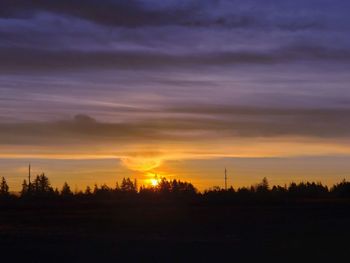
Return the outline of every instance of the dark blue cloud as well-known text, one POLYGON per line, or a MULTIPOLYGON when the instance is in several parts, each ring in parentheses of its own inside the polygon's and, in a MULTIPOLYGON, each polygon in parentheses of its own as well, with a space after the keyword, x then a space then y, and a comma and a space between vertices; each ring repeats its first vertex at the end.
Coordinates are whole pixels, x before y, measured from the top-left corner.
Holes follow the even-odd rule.
MULTIPOLYGON (((82 102, 88 104, 101 94, 100 102, 114 97, 117 103, 125 102, 133 106, 141 101, 145 104, 178 104, 185 100, 193 103, 240 104, 260 105, 316 107, 347 107, 350 96, 348 89, 349 79, 347 73, 350 67, 349 1, 337 0, 280 1, 274 0, 203 0, 199 1, 171 0, 139 0, 117 1, 77 0, 47 1, 3 0, 0 4, 0 70, 1 84, 0 109, 11 108, 11 116, 35 112, 36 116, 42 116, 40 103, 44 100, 55 100, 49 115, 65 112, 77 114, 82 102), (76 106, 69 109, 65 102, 72 91, 75 95, 76 106), (9 99, 21 97, 28 94, 28 101, 15 102, 9 99), (56 96, 62 98, 60 102, 55 101, 56 96)), ((108 116, 102 119, 109 118, 112 113, 102 107, 89 110, 87 105, 83 112, 108 116)))
POLYGON ((7 18, 16 17, 29 17, 41 12, 46 12, 81 18, 105 25, 134 27, 141 26, 156 26, 173 25, 196 26, 224 26, 228 27, 273 26, 295 30, 313 27, 318 28, 335 20, 347 19, 346 11, 350 6, 349 1, 342 0, 330 1, 332 0, 286 1, 271 0, 267 1, 249 0, 227 0, 157 1, 123 0, 107 0, 102 2, 97 0, 68 0, 54 1, 40 0, 36 1, 16 0, 3 0, 0 4, 0 15, 7 18))

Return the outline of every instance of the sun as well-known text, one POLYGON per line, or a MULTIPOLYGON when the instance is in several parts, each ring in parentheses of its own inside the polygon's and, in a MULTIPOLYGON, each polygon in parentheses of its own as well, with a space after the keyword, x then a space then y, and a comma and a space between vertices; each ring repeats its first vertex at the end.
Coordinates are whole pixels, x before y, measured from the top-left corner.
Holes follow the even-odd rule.
POLYGON ((151 186, 155 187, 158 186, 159 182, 160 181, 156 178, 152 178, 151 180, 150 178, 150 182, 151 186))

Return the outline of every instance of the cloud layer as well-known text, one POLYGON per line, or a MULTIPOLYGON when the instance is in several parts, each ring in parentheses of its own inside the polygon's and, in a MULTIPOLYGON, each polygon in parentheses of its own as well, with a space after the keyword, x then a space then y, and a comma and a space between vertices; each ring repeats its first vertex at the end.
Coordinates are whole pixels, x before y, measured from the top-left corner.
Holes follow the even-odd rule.
POLYGON ((0 67, 3 72, 51 71, 125 69, 161 69, 168 66, 173 70, 185 67, 189 70, 194 67, 212 66, 221 67, 244 64, 292 63, 306 61, 323 61, 327 63, 349 63, 349 49, 350 39, 346 25, 350 22, 345 10, 350 7, 348 1, 293 1, 293 3, 282 3, 278 1, 237 1, 217 0, 195 1, 141 1, 104 1, 103 5, 96 0, 76 1, 2 1, 0 8, 0 67))
POLYGON ((125 151, 138 151, 129 145, 160 145, 172 143, 184 145, 196 142, 189 151, 196 151, 196 147, 208 141, 233 141, 266 139, 292 141, 296 138, 337 142, 348 140, 350 127, 347 117, 350 112, 349 72, 350 60, 349 1, 337 0, 284 1, 226 0, 184 1, 180 0, 152 1, 131 0, 87 1, 43 1, 5 0, 0 2, 0 144, 16 152, 18 148, 35 145, 53 150, 56 145, 76 148, 101 147, 106 144, 121 145, 125 151))
POLYGON ((21 145, 43 145, 80 144, 84 145, 106 143, 117 143, 124 144, 128 142, 141 145, 153 141, 161 143, 172 141, 198 141, 204 143, 207 139, 236 138, 261 138, 302 137, 332 139, 340 138, 345 139, 350 139, 350 123, 349 119, 350 109, 292 109, 217 107, 198 107, 193 108, 163 109, 162 114, 155 118, 150 116, 155 113, 151 111, 148 117, 137 120, 114 123, 99 122, 86 115, 77 115, 71 120, 64 120, 52 122, 8 123, 0 123, 0 144, 21 145))

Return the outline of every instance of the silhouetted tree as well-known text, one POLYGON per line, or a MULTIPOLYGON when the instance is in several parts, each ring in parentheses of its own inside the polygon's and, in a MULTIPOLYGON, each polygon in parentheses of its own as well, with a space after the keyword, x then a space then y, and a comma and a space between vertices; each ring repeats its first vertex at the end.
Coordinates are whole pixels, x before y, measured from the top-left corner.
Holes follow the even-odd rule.
POLYGON ((95 184, 94 191, 93 190, 93 195, 98 197, 101 198, 111 197, 113 193, 113 189, 112 189, 105 184, 101 185, 101 187, 97 187, 99 186, 95 184))
POLYGON ((60 193, 57 187, 56 189, 55 187, 54 192, 55 196, 59 196, 60 193))
POLYGON ((233 193, 235 193, 235 191, 233 187, 234 186, 230 186, 227 191, 232 194, 233 193))
POLYGON ((24 180, 22 184, 22 188, 21 193, 20 191, 21 197, 22 197, 27 195, 29 191, 29 185, 28 185, 26 180, 24 180))
POLYGON ((120 187, 121 191, 126 192, 131 192, 136 193, 137 191, 136 187, 134 183, 130 178, 123 178, 122 182, 120 187))
MULTIPOLYGON (((72 193, 70 186, 65 182, 60 193, 57 189, 53 190, 50 183, 49 178, 42 174, 37 176, 30 185, 25 179, 22 184, 21 197, 39 197, 56 196, 60 195, 64 197, 81 198, 85 196, 91 196, 88 198, 120 198, 126 200, 131 199, 136 200, 136 198, 148 198, 156 200, 159 196, 172 198, 172 197, 180 199, 184 197, 187 200, 194 200, 194 198, 204 198, 203 200, 218 202, 245 201, 270 201, 281 200, 286 201, 290 198, 350 198, 350 182, 344 181, 335 185, 330 190, 319 182, 308 182, 292 183, 288 186, 284 186, 274 185, 271 189, 266 177, 258 184, 247 188, 247 187, 238 188, 236 192, 232 185, 227 191, 219 187, 213 187, 201 194, 197 190, 191 183, 174 179, 169 181, 165 178, 158 179, 158 185, 154 187, 149 187, 141 186, 139 192, 137 190, 137 182, 124 177, 120 185, 117 182, 115 188, 111 188, 105 184, 99 186, 95 184, 93 191, 88 185, 84 193, 76 191, 72 193)), ((0 178, 0 196, 10 196, 9 192, 9 188, 4 177, 0 178)))
POLYGON ((350 196, 350 182, 348 182, 344 179, 342 182, 335 185, 331 188, 331 191, 332 195, 337 197, 344 198, 349 198, 350 196))
POLYGON ((174 192, 174 188, 171 182, 167 181, 166 178, 161 178, 161 179, 158 184, 156 188, 157 190, 158 191, 163 194, 169 194, 170 192, 174 192))
POLYGON ((186 194, 196 194, 197 192, 197 190, 191 183, 173 180, 171 183, 172 187, 172 191, 175 192, 186 194))
POLYGON ((274 185, 272 188, 271 192, 277 194, 282 194, 287 193, 287 189, 285 185, 284 187, 277 185, 278 186, 274 185))
POLYGON ((37 176, 34 181, 32 187, 33 194, 38 196, 39 195, 45 195, 52 194, 53 192, 53 188, 52 188, 50 183, 48 177, 46 177, 44 173, 42 174, 37 176))
POLYGON ((260 183, 256 186, 255 191, 258 193, 268 193, 269 189, 269 185, 268 181, 266 177, 264 177, 260 183))
POLYGON ((73 192, 71 191, 70 187, 66 181, 63 185, 61 192, 61 196, 65 197, 69 197, 73 196, 73 192))
POLYGON ((4 177, 1 178, 0 187, 0 195, 3 196, 8 196, 9 194, 9 187, 4 177))
POLYGON ((94 187, 93 194, 96 195, 99 189, 97 184, 95 184, 94 187))
POLYGON ((101 184, 100 191, 108 192, 112 190, 110 187, 105 184, 103 184, 102 186, 101 184))
POLYGON ((91 195, 92 193, 90 186, 87 186, 84 193, 86 195, 91 195))
POLYGON ((210 188, 209 188, 207 192, 219 192, 223 189, 219 186, 214 186, 210 188))
POLYGON ((288 188, 288 193, 290 197, 300 197, 305 198, 305 197, 309 198, 313 197, 313 198, 317 197, 326 196, 328 192, 328 187, 324 186, 320 183, 310 182, 302 182, 298 184, 295 183, 291 183, 288 188))

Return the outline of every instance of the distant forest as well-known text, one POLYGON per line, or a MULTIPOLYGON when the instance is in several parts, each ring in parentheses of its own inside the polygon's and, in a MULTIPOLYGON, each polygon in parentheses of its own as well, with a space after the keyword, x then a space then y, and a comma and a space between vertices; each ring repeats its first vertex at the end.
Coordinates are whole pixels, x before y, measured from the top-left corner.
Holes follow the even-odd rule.
POLYGON ((292 183, 282 186, 276 185, 270 186, 267 178, 263 178, 261 182, 251 186, 234 189, 232 186, 226 189, 215 187, 208 189, 203 192, 199 192, 193 184, 178 180, 169 180, 160 177, 159 182, 156 186, 137 186, 137 181, 129 178, 123 178, 120 184, 117 182, 115 187, 110 187, 104 184, 99 186, 95 184, 93 188, 88 186, 84 191, 72 191, 68 183, 65 183, 61 189, 53 188, 48 177, 44 174, 36 176, 32 182, 23 181, 22 188, 19 195, 11 193, 8 185, 4 177, 0 178, 0 201, 27 200, 106 200, 170 200, 193 200, 234 202, 239 201, 286 201, 296 199, 350 199, 350 183, 344 179, 342 182, 336 184, 329 188, 321 183, 310 182, 292 183))

